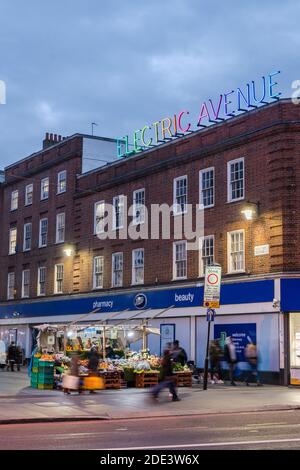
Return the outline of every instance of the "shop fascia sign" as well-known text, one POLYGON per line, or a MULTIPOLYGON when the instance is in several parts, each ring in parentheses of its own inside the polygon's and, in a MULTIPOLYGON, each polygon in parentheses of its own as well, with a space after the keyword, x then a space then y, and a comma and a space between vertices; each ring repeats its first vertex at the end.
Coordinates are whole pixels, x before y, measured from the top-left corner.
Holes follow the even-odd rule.
MULTIPOLYGON (((248 111, 259 106, 261 104, 268 104, 268 100, 278 100, 281 93, 274 88, 279 84, 274 77, 278 75, 281 71, 277 71, 262 77, 260 85, 253 80, 242 87, 237 88, 228 92, 219 94, 217 98, 204 101, 200 107, 200 111, 197 117, 196 124, 197 127, 205 127, 212 123, 217 123, 223 121, 227 118, 234 117, 237 113, 248 111)), ((117 139, 117 154, 118 158, 127 157, 151 148, 155 146, 186 134, 193 132, 189 111, 185 109, 171 116, 168 116, 156 121, 149 125, 144 125, 141 129, 135 130, 131 136, 127 135, 117 139)))

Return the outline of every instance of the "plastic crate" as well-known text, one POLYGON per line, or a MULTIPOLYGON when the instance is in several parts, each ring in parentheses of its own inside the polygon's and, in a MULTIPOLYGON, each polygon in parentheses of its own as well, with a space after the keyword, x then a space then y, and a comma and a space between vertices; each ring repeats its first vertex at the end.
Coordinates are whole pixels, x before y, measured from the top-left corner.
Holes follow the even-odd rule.
POLYGON ((54 361, 41 361, 40 359, 39 364, 39 368, 54 368, 54 361))
POLYGON ((47 390, 53 389, 53 384, 41 384, 39 383, 37 387, 39 389, 49 389, 47 390))
POLYGON ((31 382, 31 387, 34 388, 38 388, 38 383, 36 382, 31 382))
POLYGON ((39 377, 38 380, 38 384, 52 384, 54 383, 54 379, 53 377, 47 378, 44 377, 42 378, 39 377))
POLYGON ((33 374, 37 374, 38 372, 38 367, 32 367, 32 372, 33 374))

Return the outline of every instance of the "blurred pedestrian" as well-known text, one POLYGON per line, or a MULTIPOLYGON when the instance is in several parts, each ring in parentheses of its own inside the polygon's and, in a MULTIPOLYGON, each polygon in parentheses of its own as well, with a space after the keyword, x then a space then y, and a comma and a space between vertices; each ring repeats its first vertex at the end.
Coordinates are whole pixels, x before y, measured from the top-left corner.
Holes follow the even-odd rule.
POLYGON ((228 337, 227 337, 225 341, 224 354, 225 360, 227 361, 229 368, 229 376, 231 385, 236 386, 236 384, 234 381, 234 372, 237 362, 237 358, 236 349, 234 344, 230 336, 228 337))
MULTIPOLYGON (((98 376, 98 369, 100 357, 98 350, 99 349, 95 346, 93 346, 89 354, 89 363, 88 361, 89 376, 92 377, 98 376)), ((94 390, 90 390, 90 393, 95 393, 95 391, 94 390)))
POLYGON ((21 347, 20 346, 16 346, 16 361, 17 371, 20 371, 20 368, 23 363, 23 352, 21 347))
POLYGON ((74 391, 79 391, 81 394, 81 390, 79 376, 79 355, 75 354, 77 355, 73 355, 71 359, 70 374, 64 376, 63 379, 63 390, 65 394, 70 394, 71 390, 74 391))
POLYGON ((221 359, 223 355, 223 353, 218 340, 213 340, 210 345, 209 354, 210 361, 211 379, 211 383, 224 383, 222 379, 221 365, 221 359))
POLYGON ((245 349, 244 354, 249 366, 247 373, 246 381, 246 385, 249 386, 249 382, 251 382, 252 377, 258 386, 261 386, 260 376, 258 368, 258 364, 259 360, 257 346, 255 342, 251 342, 253 343, 248 343, 245 349))
POLYGON ((13 341, 12 341, 8 348, 7 357, 7 371, 10 368, 11 371, 15 371, 14 366, 14 365, 16 362, 16 358, 17 354, 15 342, 13 341))
POLYGON ((172 357, 173 351, 171 348, 171 344, 167 342, 167 346, 164 351, 162 361, 162 380, 155 386, 151 390, 152 396, 156 401, 162 389, 166 387, 169 388, 170 393, 172 396, 172 401, 181 401, 177 394, 175 382, 176 379, 173 374, 172 367, 172 357))
POLYGON ((185 350, 179 345, 179 341, 177 340, 175 340, 173 344, 172 354, 172 358, 174 362, 179 363, 183 366, 186 364, 187 360, 187 355, 185 350))

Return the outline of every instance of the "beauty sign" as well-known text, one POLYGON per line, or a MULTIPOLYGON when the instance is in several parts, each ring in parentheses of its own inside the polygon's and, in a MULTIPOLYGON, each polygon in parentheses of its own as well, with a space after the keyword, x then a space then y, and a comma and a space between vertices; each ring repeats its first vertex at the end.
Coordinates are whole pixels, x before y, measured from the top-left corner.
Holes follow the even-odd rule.
POLYGON ((150 124, 147 124, 138 130, 134 130, 131 136, 127 135, 117 139, 117 156, 120 158, 130 156, 191 132, 193 132, 193 127, 205 127, 212 123, 217 123, 223 121, 228 118, 236 116, 238 113, 248 111, 262 104, 267 104, 271 100, 278 100, 281 93, 277 91, 277 87, 278 83, 275 78, 281 71, 277 71, 261 77, 261 79, 256 81, 252 80, 244 85, 233 90, 218 94, 214 99, 209 99, 200 104, 198 114, 192 120, 190 111, 186 109, 181 110, 173 115, 167 116, 150 124))

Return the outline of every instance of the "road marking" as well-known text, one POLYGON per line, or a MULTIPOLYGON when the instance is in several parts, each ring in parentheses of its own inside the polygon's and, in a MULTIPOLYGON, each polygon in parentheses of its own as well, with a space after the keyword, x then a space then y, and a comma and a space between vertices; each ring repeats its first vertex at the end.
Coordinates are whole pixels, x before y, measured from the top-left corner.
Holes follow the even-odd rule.
POLYGON ((264 427, 262 426, 277 425, 284 425, 289 423, 286 422, 271 422, 267 423, 254 423, 246 424, 247 427, 256 426, 254 427, 258 426, 260 426, 264 427))
POLYGON ((102 450, 140 450, 171 449, 190 448, 207 447, 230 446, 240 445, 259 444, 279 443, 290 442, 300 442, 300 438, 294 438, 292 439, 285 439, 263 440, 236 441, 226 442, 205 443, 195 444, 183 444, 171 445, 159 446, 137 447, 113 448, 104 448, 92 449, 97 451, 102 450))

